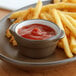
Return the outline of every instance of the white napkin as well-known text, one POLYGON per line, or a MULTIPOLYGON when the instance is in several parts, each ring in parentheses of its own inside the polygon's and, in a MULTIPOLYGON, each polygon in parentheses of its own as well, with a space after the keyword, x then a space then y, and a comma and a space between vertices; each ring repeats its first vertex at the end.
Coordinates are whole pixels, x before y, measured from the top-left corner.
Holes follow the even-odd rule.
MULTIPOLYGON (((30 4, 35 3, 39 0, 0 0, 0 8, 11 10, 13 11, 25 6, 29 5, 30 4)), ((46 0, 41 0, 44 1, 48 1, 46 0)))

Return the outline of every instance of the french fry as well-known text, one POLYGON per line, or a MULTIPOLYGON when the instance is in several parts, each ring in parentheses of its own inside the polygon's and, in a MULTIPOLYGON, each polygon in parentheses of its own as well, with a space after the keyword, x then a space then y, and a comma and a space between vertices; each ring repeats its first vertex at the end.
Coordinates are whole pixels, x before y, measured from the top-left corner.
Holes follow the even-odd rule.
POLYGON ((70 45, 72 52, 72 53, 76 54, 76 41, 75 37, 71 36, 69 37, 71 37, 70 41, 70 45))
MULTIPOLYGON (((62 39, 61 39, 64 49, 65 52, 67 56, 71 58, 72 56, 73 58, 73 54, 71 53, 71 49, 70 49, 69 45, 66 34, 65 37, 62 39)), ((57 24, 61 29, 65 31, 60 18, 56 10, 54 8, 52 11, 57 24)))
POLYGON ((44 13, 46 17, 49 21, 55 22, 55 21, 51 15, 51 14, 46 13, 48 12, 44 12, 44 13))
POLYGON ((10 19, 18 19, 13 23, 16 23, 22 21, 26 18, 27 14, 29 13, 32 8, 30 8, 24 11, 21 11, 14 13, 10 16, 10 19))
POLYGON ((63 12, 64 14, 69 15, 73 18, 76 19, 76 12, 63 12))
POLYGON ((61 0, 55 0, 52 2, 56 3, 61 2, 61 0))
POLYGON ((42 4, 41 0, 38 0, 38 2, 35 9, 34 10, 33 18, 31 19, 37 19, 38 18, 42 8, 42 4))
POLYGON ((13 13, 12 14, 10 17, 10 19, 15 19, 19 17, 21 13, 25 12, 27 10, 22 10, 24 11, 20 11, 13 13))
POLYGON ((11 44, 14 39, 14 36, 12 35, 10 39, 11 44))
POLYGON ((59 15, 61 19, 69 30, 70 30, 75 37, 76 37, 76 28, 74 28, 73 24, 70 22, 62 12, 58 11, 59 15))
POLYGON ((63 49, 64 48, 62 42, 60 40, 57 45, 58 45, 58 47, 63 49))
POLYGON ((16 41, 17 40, 13 40, 12 42, 13 46, 17 46, 18 45, 16 41))
POLYGON ((62 0, 62 2, 67 2, 67 0, 62 0))
POLYGON ((76 9, 68 9, 68 12, 76 12, 76 9))
POLYGON ((34 8, 30 8, 27 10, 26 11, 24 14, 23 11, 13 23, 18 23, 23 21, 27 19, 28 18, 26 18, 29 13, 30 15, 30 11, 34 8))
POLYGON ((31 8, 27 16, 27 17, 24 18, 24 20, 32 19, 34 11, 34 8, 31 8))
POLYGON ((71 3, 59 2, 61 3, 50 4, 43 6, 42 11, 46 10, 50 8, 51 10, 51 8, 62 9, 76 9, 76 4, 72 3, 71 3))
POLYGON ((41 19, 48 20, 44 13, 41 13, 40 16, 41 19))
POLYGON ((47 10, 52 8, 56 8, 60 9, 64 8, 63 2, 59 2, 61 3, 49 4, 42 7, 42 11, 47 10))
POLYGON ((23 18, 17 18, 13 23, 13 24, 18 23, 23 21, 23 18))
POLYGON ((70 34, 70 30, 66 27, 63 25, 65 30, 66 35, 68 38, 70 34))
POLYGON ((76 3, 76 0, 68 0, 72 3, 76 3))
POLYGON ((31 13, 27 16, 27 20, 32 19, 32 14, 31 13))
POLYGON ((6 31, 6 37, 10 38, 12 35, 9 30, 8 28, 6 31))
POLYGON ((72 24, 72 26, 73 24, 76 29, 76 22, 71 16, 67 15, 65 15, 72 24))
POLYGON ((10 43, 14 44, 13 45, 13 46, 17 46, 17 43, 15 39, 14 40, 14 36, 13 35, 10 39, 10 43))

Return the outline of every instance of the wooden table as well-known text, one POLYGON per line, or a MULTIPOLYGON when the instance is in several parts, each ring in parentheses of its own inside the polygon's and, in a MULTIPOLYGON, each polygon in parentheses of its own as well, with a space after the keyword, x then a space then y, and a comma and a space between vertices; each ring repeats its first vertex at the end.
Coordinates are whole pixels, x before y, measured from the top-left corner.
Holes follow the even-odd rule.
MULTIPOLYGON (((76 76, 76 61, 62 66, 54 67, 47 70, 49 71, 37 72, 29 72, 23 71, 14 67, 10 66, 9 66, 2 61, 0 59, 0 76, 76 76)), ((0 19, 1 19, 11 11, 9 11, 1 9, 0 10, 0 19)))

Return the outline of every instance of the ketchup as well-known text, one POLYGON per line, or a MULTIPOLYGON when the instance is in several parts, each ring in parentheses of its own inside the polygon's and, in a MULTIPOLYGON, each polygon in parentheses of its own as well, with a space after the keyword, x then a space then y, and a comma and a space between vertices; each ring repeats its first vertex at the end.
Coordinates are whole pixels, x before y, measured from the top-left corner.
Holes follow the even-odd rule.
POLYGON ((44 40, 52 37, 56 35, 56 32, 54 31, 55 30, 50 27, 42 24, 32 24, 30 25, 24 26, 19 29, 18 32, 19 35, 25 38, 35 40, 44 40))

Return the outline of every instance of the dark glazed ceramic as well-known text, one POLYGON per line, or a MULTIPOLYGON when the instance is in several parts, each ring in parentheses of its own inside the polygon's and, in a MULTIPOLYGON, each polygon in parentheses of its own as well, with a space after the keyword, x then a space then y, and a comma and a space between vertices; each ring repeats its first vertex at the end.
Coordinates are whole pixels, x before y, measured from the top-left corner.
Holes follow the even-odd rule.
MULTIPOLYGON (((41 59, 34 59, 26 57, 23 56, 18 53, 19 49, 18 51, 17 47, 13 47, 9 42, 9 38, 8 40, 5 36, 6 29, 10 26, 8 25, 11 25, 11 23, 8 19, 11 13, 10 14, 3 18, 0 22, 0 59, 10 64, 20 68, 23 69, 28 70, 32 70, 47 69, 49 67, 50 68, 52 66, 56 66, 57 64, 57 66, 61 64, 65 64, 76 60, 76 56, 72 58, 67 58, 63 50, 58 48, 56 48, 55 53, 54 53, 51 55, 45 58, 41 59)), ((32 4, 32 5, 25 7, 19 10, 22 10, 30 7, 35 5, 36 4, 32 4)), ((45 1, 44 4, 46 4, 50 3, 50 1, 45 1)))
POLYGON ((27 20, 20 23, 14 24, 12 24, 9 28, 10 31, 14 36, 18 44, 18 48, 19 48, 21 54, 25 56, 27 56, 33 58, 43 58, 48 56, 52 54, 52 52, 53 54, 55 50, 57 45, 58 40, 59 40, 64 37, 64 33, 57 25, 52 22, 45 20, 38 19, 35 19, 31 20, 27 20), (56 33, 56 35, 48 39, 44 40, 34 40, 28 39, 21 37, 18 33, 18 29, 20 29, 22 27, 32 24, 37 24, 35 23, 40 24, 42 24, 50 27, 54 29, 56 33))

